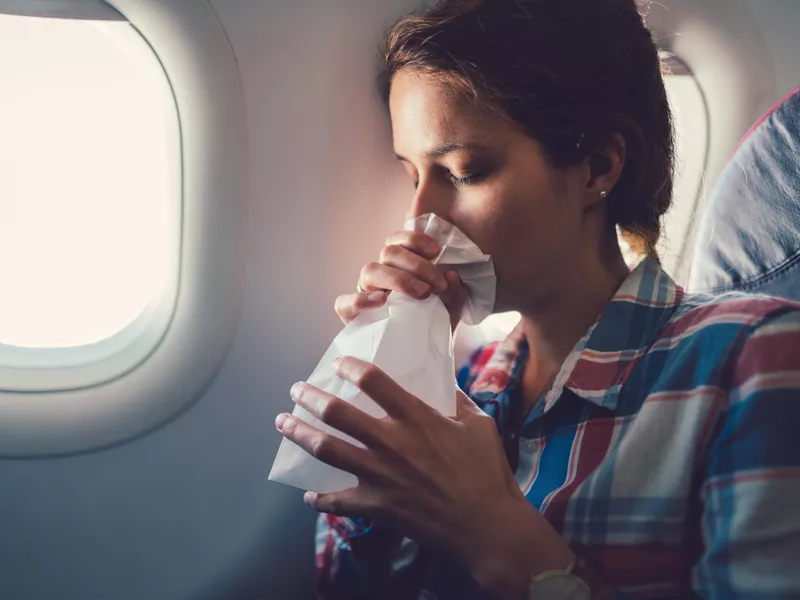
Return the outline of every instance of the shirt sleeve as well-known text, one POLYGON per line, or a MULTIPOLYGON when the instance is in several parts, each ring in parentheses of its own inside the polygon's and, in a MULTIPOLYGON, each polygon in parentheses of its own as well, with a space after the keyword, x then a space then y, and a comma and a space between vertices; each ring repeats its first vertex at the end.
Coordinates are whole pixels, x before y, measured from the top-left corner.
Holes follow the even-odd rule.
POLYGON ((792 306, 766 318, 748 332, 731 364, 727 377, 730 387, 710 443, 704 480, 701 487, 703 552, 693 572, 693 587, 700 597, 708 599, 739 599, 780 600, 800 597, 800 422, 800 310, 792 306))
POLYGON ((497 344, 491 344, 487 346, 480 347, 473 351, 466 362, 456 373, 456 380, 458 387, 468 395, 473 384, 478 376, 485 367, 489 359, 493 353, 497 344))
POLYGON ((420 587, 419 549, 416 543, 390 530, 372 525, 367 521, 322 514, 318 518, 316 532, 316 587, 318 600, 364 600, 377 598, 398 599, 417 598, 415 593, 420 587))

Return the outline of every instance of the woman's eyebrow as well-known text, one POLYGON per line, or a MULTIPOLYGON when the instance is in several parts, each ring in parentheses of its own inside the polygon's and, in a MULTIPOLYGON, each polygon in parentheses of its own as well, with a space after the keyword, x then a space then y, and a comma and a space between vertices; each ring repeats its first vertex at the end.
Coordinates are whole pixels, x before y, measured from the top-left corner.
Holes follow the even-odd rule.
MULTIPOLYGON (((461 150, 465 149, 470 150, 490 150, 491 148, 487 145, 475 142, 466 142, 462 143, 449 143, 438 147, 429 151, 425 154, 427 158, 431 159, 440 157, 457 150, 461 150)), ((396 158, 401 161, 410 162, 408 159, 396 153, 396 158)))

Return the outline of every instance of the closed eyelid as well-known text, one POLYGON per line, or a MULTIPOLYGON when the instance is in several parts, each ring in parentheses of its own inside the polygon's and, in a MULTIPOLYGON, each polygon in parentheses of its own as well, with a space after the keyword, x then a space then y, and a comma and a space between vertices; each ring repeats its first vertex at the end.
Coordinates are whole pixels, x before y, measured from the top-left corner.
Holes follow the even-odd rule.
MULTIPOLYGON (((406 170, 411 179, 415 189, 418 189, 421 180, 431 177, 437 178, 442 177, 456 185, 466 185, 482 180, 488 175, 496 171, 502 163, 503 157, 496 151, 490 154, 487 147, 481 146, 484 151, 454 157, 450 160, 427 160, 418 168, 413 162, 398 154, 397 159, 403 163, 406 170)), ((460 148, 455 148, 448 146, 451 152, 460 148)))

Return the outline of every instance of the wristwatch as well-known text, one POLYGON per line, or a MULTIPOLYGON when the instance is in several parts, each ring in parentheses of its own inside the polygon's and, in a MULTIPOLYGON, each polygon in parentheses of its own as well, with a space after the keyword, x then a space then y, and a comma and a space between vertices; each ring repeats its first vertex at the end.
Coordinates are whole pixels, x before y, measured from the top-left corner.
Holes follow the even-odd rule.
POLYGON ((593 570, 581 559, 576 557, 564 570, 550 570, 531 577, 528 589, 527 600, 602 600, 609 597, 610 590, 598 582, 593 570))

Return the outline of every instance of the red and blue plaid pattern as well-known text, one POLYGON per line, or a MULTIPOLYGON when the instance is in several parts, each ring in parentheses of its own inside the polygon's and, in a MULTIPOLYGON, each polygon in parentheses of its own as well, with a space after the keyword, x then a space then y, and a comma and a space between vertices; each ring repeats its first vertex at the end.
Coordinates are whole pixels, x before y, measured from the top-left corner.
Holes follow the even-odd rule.
MULTIPOLYGON (((631 273, 606 309, 565 361, 550 391, 535 405, 522 430, 516 479, 525 495, 580 555, 596 565, 608 583, 619 590, 614 598, 800 599, 800 305, 768 297, 732 294, 716 297, 686 295, 654 261, 645 260, 631 273)), ((319 597, 325 599, 392 598, 469 600, 488 597, 457 567, 398 535, 357 521, 320 515, 316 540, 319 597)), ((458 375, 459 385, 496 421, 502 436, 529 349, 519 328, 504 341, 478 350, 458 375)))

